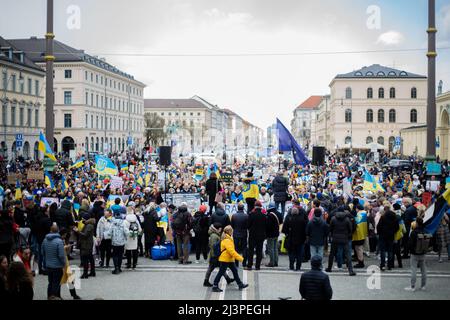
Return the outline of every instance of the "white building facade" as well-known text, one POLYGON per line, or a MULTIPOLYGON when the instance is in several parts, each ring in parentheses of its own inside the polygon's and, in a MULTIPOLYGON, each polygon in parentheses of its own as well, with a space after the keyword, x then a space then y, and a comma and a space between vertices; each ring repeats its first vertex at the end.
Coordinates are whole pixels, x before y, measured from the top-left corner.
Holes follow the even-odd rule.
POLYGON ((294 116, 291 122, 291 132, 294 137, 299 144, 304 148, 308 148, 311 144, 312 140, 312 132, 315 131, 313 119, 314 120, 316 116, 316 111, 322 99, 322 96, 311 96, 294 110, 294 116))
MULTIPOLYGON (((104 60, 87 54, 83 51, 72 48, 58 41, 55 41, 54 82, 54 113, 55 117, 54 148, 56 152, 63 152, 67 154, 74 152, 79 156, 91 152, 107 153, 112 152, 120 152, 130 149, 138 150, 143 147, 144 116, 144 103, 143 94, 144 84, 134 79, 134 77, 121 71, 104 60)), ((45 52, 45 39, 30 38, 10 41, 25 51, 33 52, 34 54, 31 58, 35 63, 45 69, 45 62, 39 52, 45 52)))

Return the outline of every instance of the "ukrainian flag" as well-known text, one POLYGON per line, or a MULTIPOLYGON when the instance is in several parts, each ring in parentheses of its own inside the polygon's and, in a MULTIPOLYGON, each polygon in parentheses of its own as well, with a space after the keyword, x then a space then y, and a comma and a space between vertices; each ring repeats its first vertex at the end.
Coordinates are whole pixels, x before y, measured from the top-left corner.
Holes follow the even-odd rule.
POLYGON ((61 179, 62 191, 66 191, 67 190, 69 186, 64 176, 63 175, 61 179))
POLYGON ((45 137, 41 131, 40 133, 38 146, 38 150, 44 153, 44 157, 48 157, 50 159, 54 161, 57 161, 55 156, 52 151, 45 137))
POLYGON ((20 183, 18 179, 16 182, 15 199, 16 200, 21 200, 22 198, 22 193, 20 183))
POLYGON ((447 189, 426 211, 423 219, 426 232, 432 234, 436 232, 444 216, 449 209, 450 203, 450 189, 447 189))
POLYGON ((370 191, 375 191, 373 192, 380 191, 385 191, 384 189, 378 181, 376 181, 374 177, 366 170, 363 177, 364 179, 364 181, 363 190, 370 191))
POLYGON ((45 172, 45 184, 52 189, 54 189, 55 188, 54 183, 49 173, 47 172, 45 172))
POLYGON ((257 183, 256 180, 252 180, 252 181, 244 183, 243 188, 243 192, 242 192, 244 199, 251 198, 253 198, 258 199, 259 195, 259 188, 257 183))
POLYGON ((352 237, 352 241, 358 241, 365 240, 368 236, 367 212, 363 211, 360 211, 355 218, 356 226, 357 226, 355 231, 354 232, 352 237))
POLYGON ((211 177, 210 176, 212 172, 216 173, 217 178, 219 179, 220 177, 220 171, 217 164, 215 162, 212 169, 211 170, 211 166, 208 166, 207 173, 207 177, 211 177))
POLYGON ((128 164, 123 164, 122 166, 121 164, 120 171, 128 171, 129 169, 129 168, 128 164))
POLYGON ((84 160, 85 162, 84 158, 82 158, 80 159, 73 164, 73 165, 69 167, 69 169, 73 169, 73 168, 77 169, 83 167, 84 165, 84 160))
POLYGON ((98 174, 103 176, 110 175, 114 176, 118 174, 118 170, 116 165, 114 164, 112 160, 107 157, 103 156, 96 155, 95 158, 95 169, 98 174))
POLYGON ((140 174, 138 180, 137 178, 136 183, 140 185, 141 186, 145 185, 144 184, 144 183, 143 179, 142 174, 140 174))

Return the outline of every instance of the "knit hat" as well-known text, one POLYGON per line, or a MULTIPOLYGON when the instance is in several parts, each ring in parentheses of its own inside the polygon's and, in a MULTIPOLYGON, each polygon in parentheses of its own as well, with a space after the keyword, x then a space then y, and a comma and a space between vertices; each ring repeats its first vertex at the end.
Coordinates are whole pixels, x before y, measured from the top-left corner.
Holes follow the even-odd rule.
POLYGON ((401 205, 398 203, 394 203, 393 205, 393 209, 396 210, 400 210, 401 209, 401 205))
POLYGON ((207 206, 206 205, 202 205, 199 207, 199 211, 204 213, 205 212, 207 211, 207 206))

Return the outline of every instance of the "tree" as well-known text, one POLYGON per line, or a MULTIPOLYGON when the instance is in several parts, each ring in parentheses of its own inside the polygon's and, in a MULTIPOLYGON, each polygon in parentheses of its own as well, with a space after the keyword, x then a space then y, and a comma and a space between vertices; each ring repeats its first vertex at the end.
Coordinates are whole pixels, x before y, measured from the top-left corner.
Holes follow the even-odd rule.
POLYGON ((160 117, 158 114, 153 112, 154 113, 147 113, 144 115, 145 129, 145 144, 146 146, 150 145, 157 146, 161 143, 167 138, 167 134, 165 130, 164 131, 165 122, 164 118, 160 117))

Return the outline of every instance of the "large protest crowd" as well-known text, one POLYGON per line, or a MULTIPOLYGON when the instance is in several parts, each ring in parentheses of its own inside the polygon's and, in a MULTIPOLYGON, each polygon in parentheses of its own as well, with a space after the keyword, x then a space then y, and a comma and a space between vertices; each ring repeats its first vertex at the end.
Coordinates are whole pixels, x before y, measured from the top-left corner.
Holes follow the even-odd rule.
MULTIPOLYGON (((260 270, 264 255, 268 258, 267 268, 279 268, 278 255, 285 252, 289 258, 288 270, 301 271, 303 263, 310 260, 314 270, 319 270, 323 262, 327 273, 345 269, 351 277, 358 269, 366 267, 365 257, 378 254, 381 270, 403 267, 403 259, 411 259, 412 276, 410 290, 425 289, 426 279, 425 252, 435 250, 439 263, 450 256, 450 239, 447 207, 437 223, 430 239, 422 237, 431 220, 424 215, 432 202, 437 206, 447 187, 448 162, 440 163, 441 175, 429 175, 423 160, 411 158, 412 170, 403 171, 385 166, 390 158, 386 155, 377 163, 370 162, 362 155, 328 155, 323 166, 299 166, 289 161, 251 160, 221 165, 219 160, 213 163, 198 163, 193 159, 180 160, 165 168, 143 154, 111 154, 109 159, 116 168, 115 175, 100 172, 95 159, 77 159, 59 158, 52 171, 42 171, 42 162, 20 159, 4 163, 0 179, 0 297, 33 299, 33 276, 48 275, 48 299, 61 299, 61 284, 67 284, 73 298, 78 299, 69 260, 80 258, 83 279, 95 277, 97 268, 111 268, 111 274, 120 275, 122 268, 135 269, 140 259, 171 259, 182 264, 191 264, 189 252, 195 253, 195 262, 199 263, 202 257, 208 266, 203 285, 219 292, 220 277, 225 276, 227 283, 236 282, 240 289, 246 288, 237 271, 240 262, 247 270, 260 270), (416 287, 416 267, 422 270, 421 286, 416 287), (213 280, 210 275, 217 267, 218 272, 213 280), (226 273, 231 270, 233 279, 226 273)), ((324 298, 320 292, 312 298, 324 298)), ((304 283, 303 290, 309 286, 304 283)))

